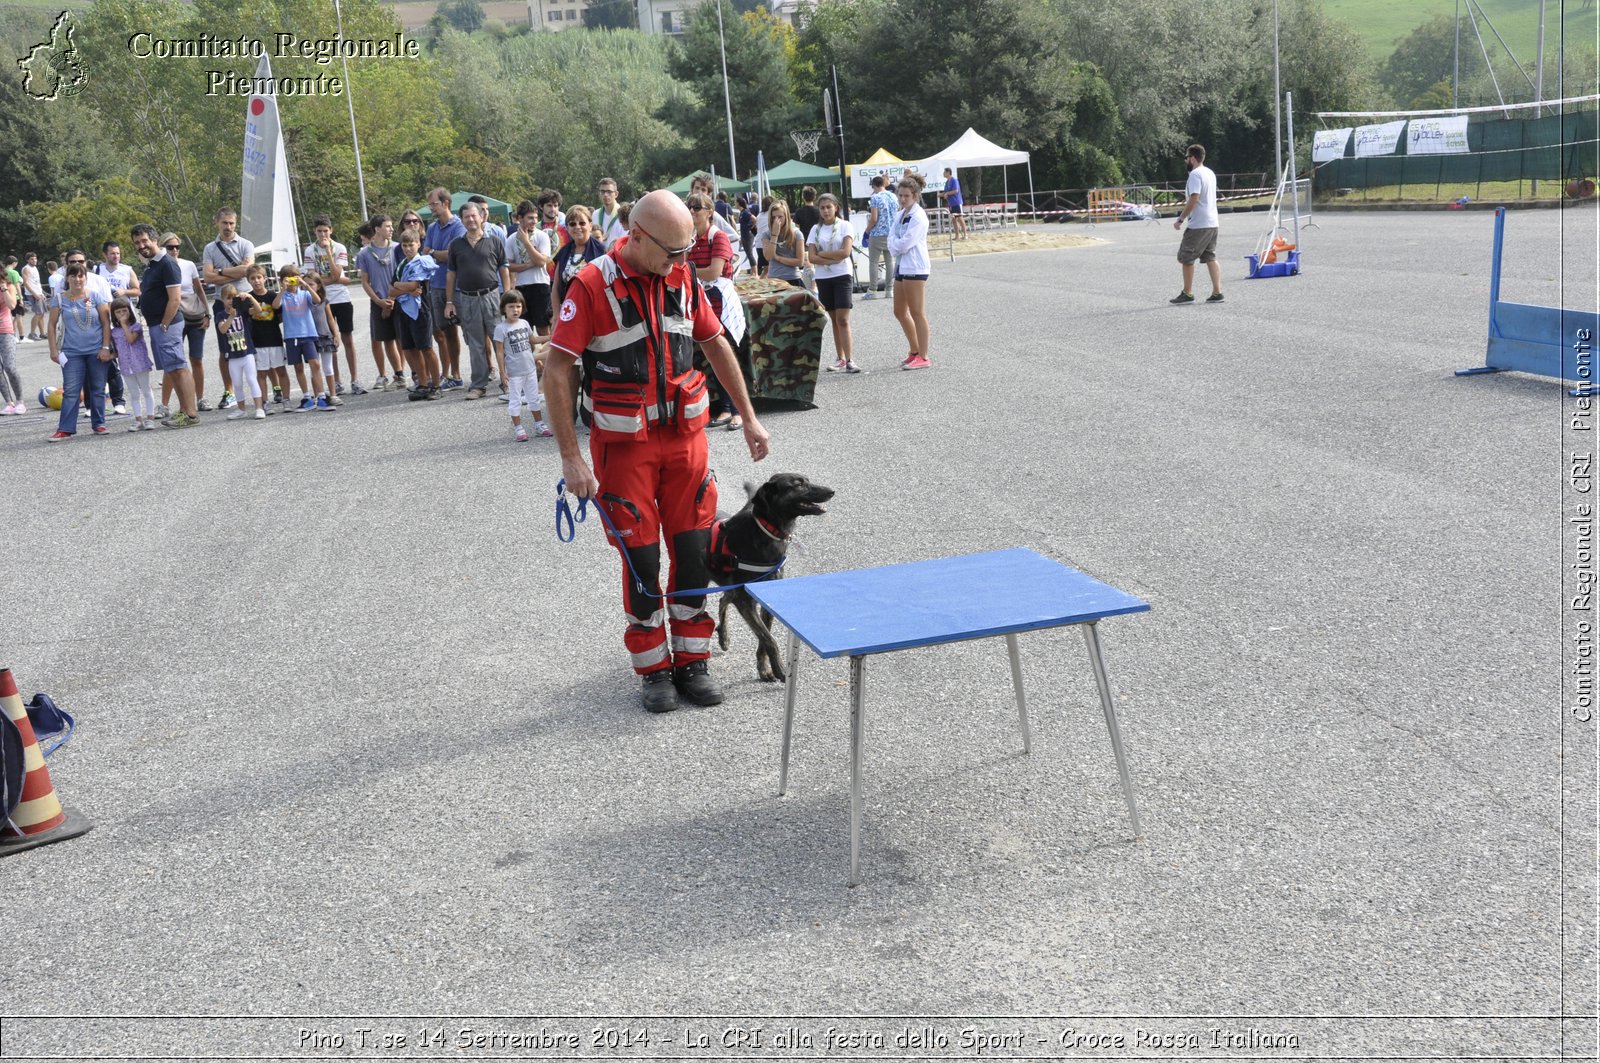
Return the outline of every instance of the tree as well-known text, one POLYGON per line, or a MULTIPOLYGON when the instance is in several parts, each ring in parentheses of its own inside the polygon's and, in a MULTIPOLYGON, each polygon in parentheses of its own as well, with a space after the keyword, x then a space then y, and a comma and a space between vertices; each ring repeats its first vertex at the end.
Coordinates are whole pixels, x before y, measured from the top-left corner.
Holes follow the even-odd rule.
POLYGON ((1239 86, 1259 85, 1264 71, 1270 97, 1271 49, 1261 47, 1263 24, 1270 35, 1270 4, 1259 5, 1253 0, 1217 0, 1204 4, 1174 4, 1166 0, 1078 0, 1058 9, 1074 58, 1095 64, 1111 88, 1118 105, 1117 143, 1105 146, 1120 159, 1130 178, 1148 178, 1175 170, 1184 144, 1199 137, 1203 127, 1213 129, 1250 116, 1239 86))
MULTIPOLYGON (((190 235, 207 233, 217 206, 238 203, 241 178, 242 133, 248 89, 215 91, 209 72, 246 79, 256 72, 255 58, 142 59, 128 43, 135 33, 163 26, 163 36, 191 40, 203 29, 214 39, 273 41, 285 25, 303 40, 333 39, 339 31, 331 5, 302 5, 290 0, 260 0, 244 6, 225 0, 105 0, 83 12, 77 41, 91 75, 80 100, 94 113, 104 156, 123 160, 136 184, 151 190, 159 224, 190 235)), ((371 209, 414 203, 430 169, 459 142, 446 105, 438 65, 430 58, 349 59, 349 82, 342 87, 354 104, 371 209)), ((361 212, 346 95, 296 95, 280 101, 288 162, 302 214, 329 213, 341 233, 353 232, 361 212)), ((401 29, 391 9, 374 0, 344 0, 342 15, 347 40, 384 40, 401 29)), ((281 80, 319 75, 345 77, 342 65, 303 55, 275 57, 271 72, 281 80)))
POLYGON ((617 179, 625 199, 645 189, 657 175, 649 163, 656 154, 678 147, 683 140, 655 114, 687 93, 666 71, 670 41, 632 30, 589 33, 541 33, 494 42, 449 31, 440 38, 436 55, 455 74, 442 89, 442 98, 457 118, 471 147, 523 175, 514 195, 501 195, 512 202, 545 186, 561 189, 569 202, 592 202, 595 181, 603 174, 617 179))
POLYGON ((1093 64, 1081 63, 1074 69, 1077 91, 1072 118, 1053 141, 1033 150, 1032 166, 1035 178, 1043 188, 1090 188, 1124 183, 1124 175, 1119 161, 1108 147, 1118 142, 1121 121, 1115 97, 1108 83, 1093 64))
POLYGON ((114 177, 98 183, 78 195, 70 197, 56 196, 27 206, 36 218, 41 246, 51 249, 82 248, 95 258, 106 241, 116 241, 127 247, 131 225, 159 217, 162 205, 124 177, 114 177))
MULTIPOLYGON (((1327 18, 1320 0, 1283 0, 1280 6, 1281 90, 1292 94, 1300 143, 1307 142, 1309 112, 1328 110, 1356 110, 1381 106, 1383 97, 1372 78, 1372 65, 1359 38, 1347 25, 1327 18)), ((1275 101, 1271 67, 1272 27, 1270 6, 1262 3, 1248 28, 1253 42, 1245 47, 1262 57, 1234 87, 1230 98, 1223 101, 1210 100, 1189 115, 1185 131, 1189 139, 1204 143, 1214 164, 1236 172, 1262 171, 1269 174, 1276 163, 1273 130, 1282 101, 1275 101)), ((1170 179, 1184 176, 1178 151, 1160 158, 1157 172, 1170 179)))
MULTIPOLYGON (((1448 16, 1438 15, 1420 25, 1399 42, 1379 71, 1378 80, 1394 102, 1403 109, 1409 109, 1439 81, 1450 84, 1455 72, 1456 22, 1448 16)), ((1463 85, 1485 76, 1487 68, 1471 23, 1464 20, 1461 26, 1460 57, 1460 78, 1463 85)), ((1486 41, 1491 58, 1497 53, 1491 40, 1486 41)))
POLYGON ((791 129, 820 124, 820 101, 807 113, 795 102, 789 75, 789 55, 794 31, 764 10, 738 15, 729 0, 705 0, 694 11, 669 63, 669 73, 690 91, 661 110, 660 117, 682 134, 688 145, 682 152, 660 156, 658 164, 680 172, 719 163, 728 153, 728 134, 716 3, 721 3, 736 156, 745 171, 753 170, 757 150, 764 151, 769 160, 785 159, 793 148, 787 134, 791 129))
POLYGON ((585 29, 636 29, 638 25, 638 17, 634 0, 591 0, 582 13, 585 29))
MULTIPOLYGON (((79 100, 32 101, 25 96, 16 64, 0 61, 0 251, 16 252, 39 247, 42 237, 37 214, 28 204, 89 195, 107 178, 126 175, 119 153, 83 149, 103 140, 93 112, 79 100)), ((17 39, 27 43, 36 39, 31 33, 17 39)))
MULTIPOLYGON (((837 66, 841 94, 840 110, 852 145, 864 152, 881 143, 906 158, 923 157, 944 147, 969 126, 1006 147, 1038 148, 1055 143, 1072 120, 1079 79, 1060 23, 1039 0, 832 0, 822 3, 804 22, 793 61, 797 79, 807 79, 806 94, 814 101, 829 83, 828 67, 837 66)), ((814 124, 820 116, 820 101, 807 104, 814 124)), ((968 184, 972 195, 981 193, 981 175, 968 184)))
POLYGON ((441 17, 452 27, 461 32, 471 33, 483 26, 486 17, 484 10, 478 0, 445 0, 437 9, 436 14, 441 17))

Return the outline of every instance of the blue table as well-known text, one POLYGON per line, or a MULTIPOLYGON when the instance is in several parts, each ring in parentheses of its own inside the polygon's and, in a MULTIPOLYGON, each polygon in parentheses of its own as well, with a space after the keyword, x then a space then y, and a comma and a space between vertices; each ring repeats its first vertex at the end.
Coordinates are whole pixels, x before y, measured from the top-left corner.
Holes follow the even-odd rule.
POLYGON ((756 583, 747 588, 750 594, 789 628, 788 670, 779 785, 779 796, 785 794, 799 671, 799 645, 802 641, 823 659, 849 656, 851 696, 851 886, 859 885, 859 841, 862 800, 862 755, 868 655, 1003 635, 1007 641, 1024 752, 1031 752, 1031 737, 1016 637, 1019 632, 1082 624, 1135 837, 1143 834, 1095 623, 1107 617, 1150 610, 1149 603, 1027 549, 1017 548, 913 563, 756 583))

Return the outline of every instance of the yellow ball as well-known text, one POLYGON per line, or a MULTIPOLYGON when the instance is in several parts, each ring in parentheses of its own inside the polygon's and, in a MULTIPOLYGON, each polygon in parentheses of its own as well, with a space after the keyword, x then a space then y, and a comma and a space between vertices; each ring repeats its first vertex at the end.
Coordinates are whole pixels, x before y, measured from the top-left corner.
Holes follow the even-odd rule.
POLYGON ((59 387, 55 387, 50 389, 45 398, 45 403, 50 409, 59 411, 62 407, 63 401, 63 390, 59 387))

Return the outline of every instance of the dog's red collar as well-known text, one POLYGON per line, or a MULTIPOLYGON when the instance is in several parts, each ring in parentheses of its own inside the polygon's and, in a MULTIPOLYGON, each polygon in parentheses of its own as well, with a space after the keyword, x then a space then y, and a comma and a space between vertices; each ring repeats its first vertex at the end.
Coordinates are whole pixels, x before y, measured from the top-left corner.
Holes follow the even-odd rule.
POLYGON ((766 521, 758 516, 755 516, 755 522, 760 530, 774 540, 779 541, 787 541, 789 536, 781 533, 777 527, 766 521))

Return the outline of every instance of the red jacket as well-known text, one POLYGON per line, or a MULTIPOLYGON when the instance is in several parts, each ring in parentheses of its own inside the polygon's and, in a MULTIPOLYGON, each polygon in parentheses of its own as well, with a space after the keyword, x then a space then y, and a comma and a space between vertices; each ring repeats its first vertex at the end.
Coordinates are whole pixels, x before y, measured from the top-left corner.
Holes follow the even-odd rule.
POLYGON ((694 366, 695 345, 714 339, 723 329, 689 263, 676 263, 666 277, 632 272, 619 254, 625 238, 608 254, 585 265, 568 288, 559 312, 551 346, 583 361, 583 405, 590 415, 593 434, 602 439, 645 441, 650 425, 673 424, 683 430, 701 429, 707 420, 709 403, 704 375, 694 366))

